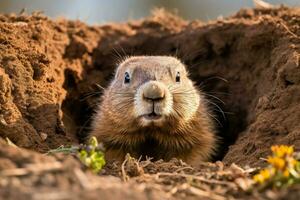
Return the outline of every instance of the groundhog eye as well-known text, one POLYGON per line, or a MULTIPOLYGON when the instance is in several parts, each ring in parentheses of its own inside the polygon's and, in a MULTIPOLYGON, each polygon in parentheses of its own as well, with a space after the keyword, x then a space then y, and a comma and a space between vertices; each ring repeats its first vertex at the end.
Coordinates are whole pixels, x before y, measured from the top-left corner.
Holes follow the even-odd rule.
POLYGON ((180 82, 180 72, 177 72, 176 75, 176 82, 180 82))
POLYGON ((130 83, 130 76, 128 72, 125 72, 125 76, 124 81, 125 85, 127 83, 130 83))

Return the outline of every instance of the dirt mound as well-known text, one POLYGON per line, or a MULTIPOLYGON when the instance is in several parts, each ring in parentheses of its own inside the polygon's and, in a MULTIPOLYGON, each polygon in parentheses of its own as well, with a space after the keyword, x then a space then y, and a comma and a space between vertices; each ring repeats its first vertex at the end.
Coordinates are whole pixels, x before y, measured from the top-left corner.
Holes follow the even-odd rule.
MULTIPOLYGON (((7 137, 20 147, 25 147, 42 153, 63 144, 77 143, 85 137, 89 130, 90 119, 101 92, 97 85, 106 86, 114 71, 116 62, 122 57, 128 55, 174 55, 181 59, 188 67, 192 78, 206 94, 211 104, 211 109, 214 113, 219 136, 223 139, 215 159, 221 159, 228 164, 234 162, 240 165, 258 166, 264 162, 259 158, 266 156, 272 144, 290 144, 300 151, 300 68, 299 64, 300 50, 300 9, 283 7, 275 9, 265 9, 243 10, 228 18, 207 23, 196 21, 189 22, 158 9, 151 18, 120 24, 108 24, 101 26, 90 26, 78 21, 59 20, 53 21, 38 13, 30 15, 0 15, 0 137, 7 137)), ((12 157, 4 157, 12 150, 2 144, 0 156, 6 159, 0 166, 15 166, 12 157)), ((42 160, 54 159, 27 151, 29 155, 36 155, 42 160)), ((27 156, 28 160, 34 159, 27 156)))
POLYGON ((101 199, 179 199, 210 199, 214 200, 237 199, 249 199, 253 198, 258 199, 298 199, 300 195, 299 190, 299 185, 278 191, 273 191, 259 192, 255 190, 249 192, 248 188, 251 183, 250 174, 254 170, 253 168, 245 169, 241 168, 234 164, 227 167, 221 162, 211 163, 200 163, 199 167, 194 168, 177 159, 173 159, 169 162, 165 162, 161 160, 154 162, 148 160, 140 162, 128 156, 124 163, 113 162, 109 162, 101 172, 100 177, 83 168, 76 158, 70 155, 57 154, 51 157, 9 146, 0 140, 0 196, 4 199, 36 199, 40 200, 63 199, 101 199))

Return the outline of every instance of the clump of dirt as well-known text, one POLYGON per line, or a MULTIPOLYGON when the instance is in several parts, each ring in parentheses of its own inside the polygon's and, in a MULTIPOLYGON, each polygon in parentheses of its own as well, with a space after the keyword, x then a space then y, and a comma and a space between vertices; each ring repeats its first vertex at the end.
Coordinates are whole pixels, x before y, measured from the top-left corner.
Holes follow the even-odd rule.
POLYGON ((33 16, 17 16, 13 15, 0 17, 0 52, 1 94, 0 115, 1 123, 0 135, 3 137, 8 137, 19 146, 30 148, 40 151, 47 149, 47 147, 54 147, 61 143, 70 142, 72 137, 67 137, 61 119, 61 103, 65 97, 66 92, 62 88, 64 80, 64 72, 65 64, 61 58, 68 43, 68 37, 59 27, 58 23, 50 21, 45 17, 35 13, 33 16))
MULTIPOLYGON (((80 164, 74 157, 62 155, 48 156, 43 155, 22 149, 19 149, 5 145, 3 141, 0 141, 0 187, 0 196, 4 199, 37 199, 41 200, 60 199, 99 199, 99 195, 103 199, 124 199, 145 199, 147 193, 141 189, 137 189, 133 183, 128 184, 124 184, 119 178, 110 176, 97 176, 88 171, 85 171, 80 164)), ((157 196, 163 197, 165 195, 159 191, 155 191, 154 197, 157 196)))
POLYGON ((9 146, 0 140, 0 197, 7 199, 37 199, 41 200, 60 199, 100 199, 138 199, 180 199, 184 198, 191 199, 211 199, 215 200, 255 198, 258 199, 284 199, 288 197, 296 199, 299 197, 299 185, 278 191, 274 191, 268 190, 264 192, 260 192, 256 190, 250 190, 253 183, 249 175, 257 169, 252 168, 244 169, 234 164, 226 167, 222 162, 210 163, 199 163, 198 167, 194 168, 179 160, 173 158, 170 162, 165 162, 161 160, 153 162, 151 160, 139 161, 128 156, 123 163, 115 162, 109 162, 99 175, 94 174, 82 167, 82 166, 74 156, 69 155, 57 154, 53 156, 47 156, 19 148, 9 146))
MULTIPOLYGON (((63 145, 81 142, 88 133, 92 114, 101 94, 101 87, 105 87, 111 78, 118 60, 127 55, 175 55, 188 66, 192 78, 209 99, 211 109, 214 114, 219 137, 223 138, 219 151, 215 158, 229 165, 234 162, 242 166, 258 166, 263 164, 261 157, 265 157, 269 152, 269 147, 274 144, 293 144, 296 150, 300 151, 300 68, 299 64, 300 50, 300 9, 281 7, 274 9, 250 9, 242 10, 230 17, 206 23, 195 21, 190 22, 158 9, 150 18, 119 24, 112 23, 101 26, 89 26, 79 21, 70 21, 63 19, 53 21, 38 13, 15 15, 0 15, 0 135, 3 139, 7 137, 18 146, 41 152, 63 145)), ((25 163, 40 162, 62 163, 62 168, 69 165, 56 158, 51 158, 25 150, 17 153, 6 145, 0 145, 1 170, 9 167, 24 168, 25 163)), ((62 179, 62 185, 54 184, 52 175, 45 179, 47 187, 51 185, 58 188, 70 187, 77 182, 71 178, 75 175, 71 173, 62 179)), ((140 171, 127 173, 131 176, 143 177, 147 174, 154 174, 163 170, 149 169, 143 163, 140 171)), ((119 176, 120 167, 117 163, 108 166, 103 174, 119 176)), ((157 163, 148 162, 148 166, 168 165, 186 167, 176 161, 176 163, 157 163)), ((115 180, 116 187, 124 187, 119 179, 115 180)), ((33 176, 29 176, 39 184, 42 180, 33 176)), ((14 196, 13 190, 7 190, 7 196, 14 196)), ((127 184, 129 192, 136 183, 127 184)), ((135 190, 137 195, 154 195, 139 192, 135 190)), ((82 171, 74 172, 76 164, 71 171, 82 175, 82 171)), ((122 190, 119 195, 130 195, 122 190)), ((13 178, 4 184, 19 180, 13 178)), ((175 176, 176 179, 184 179, 187 177, 175 176)), ((191 169, 191 174, 200 172, 191 169)), ((171 170, 163 173, 175 173, 171 170)), ((162 192, 161 195, 171 194, 162 192)), ((63 170, 62 174, 69 173, 63 170)), ((102 188, 101 193, 106 194, 102 188)), ((81 188, 87 187, 81 184, 81 188)))

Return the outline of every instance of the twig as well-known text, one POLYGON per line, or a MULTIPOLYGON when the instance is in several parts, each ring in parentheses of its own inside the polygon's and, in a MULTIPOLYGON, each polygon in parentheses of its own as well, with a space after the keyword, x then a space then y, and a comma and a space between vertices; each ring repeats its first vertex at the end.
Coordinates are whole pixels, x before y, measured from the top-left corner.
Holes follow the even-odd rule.
POLYGON ((71 199, 69 198, 73 196, 71 195, 75 195, 69 192, 63 191, 50 191, 52 192, 46 191, 42 192, 32 191, 32 199, 35 200, 60 200, 71 199))
POLYGON ((49 171, 58 170, 62 168, 62 164, 59 162, 50 162, 52 163, 34 164, 30 164, 23 168, 8 169, 0 171, 0 176, 22 176, 26 175, 30 173, 40 173, 45 171, 49 171))
POLYGON ((88 178, 82 171, 81 169, 77 168, 76 169, 75 167, 74 172, 76 176, 79 181, 80 185, 85 189, 95 189, 95 187, 88 178))
POLYGON ((279 21, 280 25, 282 25, 288 33, 290 33, 293 37, 298 38, 298 36, 289 29, 283 22, 279 21))
POLYGON ((226 198, 220 195, 207 191, 203 190, 199 188, 194 187, 187 183, 184 183, 178 186, 173 187, 168 193, 169 196, 171 196, 175 194, 176 193, 181 190, 186 191, 188 191, 194 195, 201 197, 205 197, 205 199, 220 200, 225 200, 226 198))
POLYGON ((235 187, 235 184, 226 182, 225 181, 213 180, 205 179, 205 178, 193 175, 184 174, 174 173, 160 172, 162 173, 157 173, 158 178, 160 176, 180 176, 186 178, 188 178, 201 181, 202 182, 213 184, 224 185, 232 187, 235 187))
POLYGON ((205 197, 209 199, 218 200, 225 200, 228 199, 220 195, 214 194, 215 193, 205 191, 198 188, 192 187, 192 186, 188 188, 190 192, 194 194, 195 195, 205 197))
POLYGON ((272 20, 276 25, 277 22, 282 26, 283 26, 284 29, 290 34, 294 37, 297 38, 299 38, 299 36, 298 36, 289 29, 283 22, 279 20, 279 21, 275 21, 273 18, 272 20))
POLYGON ((259 159, 264 161, 268 161, 267 160, 266 158, 261 157, 259 159))
POLYGON ((128 154, 127 153, 126 157, 121 166, 122 176, 122 180, 125 182, 129 180, 129 177, 126 172, 125 168, 125 164, 128 162, 129 158, 128 154))
POLYGON ((191 169, 191 170, 195 169, 189 166, 184 167, 180 168, 175 171, 177 173, 180 171, 187 169, 191 169))
POLYGON ((75 146, 68 147, 64 147, 63 145, 55 149, 50 150, 46 153, 45 153, 46 155, 50 154, 59 153, 76 153, 74 152, 78 151, 79 147, 75 146))
POLYGON ((13 147, 18 148, 18 146, 17 146, 7 137, 6 136, 6 141, 8 145, 13 147))

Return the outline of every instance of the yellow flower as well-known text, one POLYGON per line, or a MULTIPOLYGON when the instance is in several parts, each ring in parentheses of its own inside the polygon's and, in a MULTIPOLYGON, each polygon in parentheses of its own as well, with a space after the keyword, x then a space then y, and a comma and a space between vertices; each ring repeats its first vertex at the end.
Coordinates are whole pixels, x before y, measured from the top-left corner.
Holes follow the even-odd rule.
POLYGON ((262 169, 259 173, 254 176, 253 178, 255 182, 262 183, 271 178, 272 175, 273 177, 274 171, 275 170, 269 169, 262 169))
POLYGON ((294 153, 294 149, 293 146, 282 145, 278 146, 279 145, 275 145, 271 147, 271 150, 275 156, 280 157, 289 156, 293 154, 294 153))
POLYGON ((253 180, 257 183, 263 184, 267 181, 275 186, 278 181, 280 181, 281 185, 289 184, 290 178, 295 179, 300 177, 300 163, 297 159, 294 153, 294 149, 293 146, 280 145, 276 145, 271 147, 271 149, 273 153, 273 155, 268 157, 266 161, 270 164, 267 168, 263 169, 257 174, 253 176, 253 180))
POLYGON ((260 174, 256 174, 255 176, 254 174, 253 180, 258 183, 263 183, 265 181, 263 176, 260 174))
POLYGON ((284 178, 285 177, 289 177, 290 174, 288 169, 286 169, 283 173, 284 178))
POLYGON ((289 160, 289 162, 291 167, 294 168, 296 165, 298 161, 296 159, 292 158, 289 160))
POLYGON ((271 164, 271 166, 272 164, 274 168, 278 170, 283 170, 284 166, 285 168, 286 163, 284 159, 277 157, 268 157, 267 162, 271 164))

